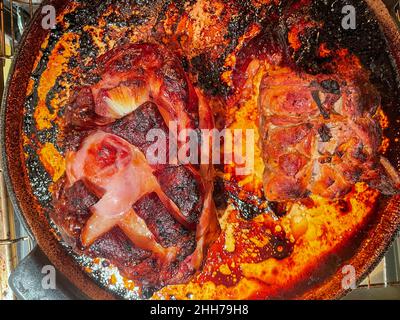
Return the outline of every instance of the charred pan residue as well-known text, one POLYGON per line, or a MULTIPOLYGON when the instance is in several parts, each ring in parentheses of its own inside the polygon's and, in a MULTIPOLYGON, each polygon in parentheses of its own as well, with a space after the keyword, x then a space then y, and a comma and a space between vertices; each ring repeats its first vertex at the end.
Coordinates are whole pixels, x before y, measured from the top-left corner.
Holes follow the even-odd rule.
POLYGON ((79 48, 80 55, 82 59, 90 58, 94 58, 98 56, 98 49, 96 45, 95 45, 91 36, 89 33, 83 33, 80 38, 79 43, 80 41, 80 50, 79 48))
POLYGON ((32 185, 33 193, 37 198, 43 207, 48 207, 52 200, 52 195, 49 189, 52 182, 51 176, 47 173, 42 164, 37 154, 35 149, 31 146, 25 146, 24 150, 28 155, 26 160, 26 164, 31 185, 32 185))
POLYGON ((317 54, 319 46, 324 42, 324 37, 320 30, 316 28, 307 28, 304 33, 300 35, 300 39, 302 44, 301 48, 294 54, 294 59, 297 66, 304 70, 308 73, 312 74, 325 73, 329 73, 332 71, 326 68, 326 63, 331 61, 333 59, 330 57, 322 57, 317 54))
MULTIPOLYGON (((331 45, 335 44, 340 47, 349 49, 349 51, 357 56, 363 64, 371 73, 371 82, 379 91, 381 97, 384 110, 390 119, 391 124, 385 132, 385 136, 392 137, 398 137, 397 121, 400 121, 400 111, 399 107, 400 101, 400 77, 392 58, 387 41, 379 24, 364 1, 345 0, 333 1, 324 1, 314 0, 311 7, 311 12, 312 18, 323 23, 323 27, 319 32, 319 41, 316 45, 324 42, 331 45), (345 30, 342 26, 342 8, 346 5, 352 5, 356 10, 356 29, 351 29, 345 30)), ((388 152, 387 156, 392 159, 396 159, 400 164, 399 150, 400 148, 399 143, 392 142, 392 147, 388 152)))
POLYGON ((272 251, 271 256, 276 259, 278 260, 282 260, 286 258, 290 257, 294 249, 294 243, 291 242, 284 233, 283 233, 276 235, 272 235, 271 238, 270 242, 272 247, 272 251))
POLYGON ((315 0, 311 8, 311 14, 316 21, 322 21, 324 25, 320 34, 321 39, 320 43, 325 40, 328 44, 336 44, 340 47, 347 48, 353 53, 358 56, 363 63, 372 73, 372 80, 374 84, 383 89, 382 94, 385 101, 391 102, 393 97, 388 96, 389 92, 399 93, 398 77, 397 72, 392 62, 387 42, 376 19, 375 19, 364 1, 348 1, 343 0, 332 3, 315 0), (342 8, 349 4, 354 6, 356 10, 357 24, 356 29, 344 29, 342 25, 342 20, 337 17, 343 17, 342 8))
POLYGON ((102 15, 113 2, 109 0, 91 1, 80 1, 74 1, 79 4, 79 7, 75 10, 69 13, 64 16, 64 21, 69 25, 68 30, 72 32, 82 33, 85 26, 93 26, 98 25, 99 19, 102 15))
POLYGON ((217 61, 212 61, 206 53, 202 53, 191 60, 191 64, 193 68, 198 75, 199 85, 210 94, 215 95, 221 94, 225 95, 229 92, 229 88, 221 82, 221 74, 225 71, 224 66, 224 62, 221 58, 217 61))
MULTIPOLYGON (((158 25, 158 24, 166 19, 167 13, 171 5, 172 5, 176 6, 178 10, 179 18, 181 17, 185 10, 185 5, 189 5, 189 6, 193 5, 196 1, 197 0, 183 1, 176 1, 172 0, 160 1, 155 0, 157 1, 153 1, 153 5, 156 5, 156 3, 160 3, 161 5, 161 9, 157 17, 156 24, 154 25, 158 25)), ((176 29, 177 25, 177 21, 172 28, 176 29)))
POLYGON ((254 219, 254 218, 262 213, 257 205, 249 202, 247 199, 243 200, 236 195, 229 193, 229 194, 234 206, 238 211, 243 219, 250 220, 254 219))
POLYGON ((195 57, 190 61, 194 72, 198 75, 200 86, 209 93, 213 95, 221 95, 226 96, 232 91, 221 79, 222 73, 226 71, 225 62, 227 57, 235 50, 239 43, 240 38, 244 35, 251 25, 256 24, 264 26, 270 23, 277 22, 282 6, 283 1, 278 1, 278 5, 274 2, 263 4, 256 6, 249 0, 244 1, 230 2, 228 8, 236 13, 231 17, 227 27, 227 32, 225 36, 226 40, 228 40, 228 44, 225 49, 216 60, 211 59, 208 53, 203 53, 195 57))
MULTIPOLYGON (((42 206, 47 207, 51 205, 51 194, 48 189, 52 183, 52 178, 45 168, 38 155, 39 146, 48 143, 52 144, 62 155, 63 151, 58 141, 59 129, 55 122, 51 120, 51 127, 43 130, 38 130, 34 115, 38 105, 39 99, 39 95, 38 91, 42 75, 48 68, 49 60, 61 38, 66 32, 71 32, 80 35, 80 46, 79 57, 73 57, 71 65, 75 64, 83 68, 85 59, 95 58, 98 54, 97 46, 94 43, 89 33, 84 32, 83 28, 88 25, 98 25, 99 17, 104 14, 109 6, 114 1, 78 1, 79 6, 76 10, 65 15, 63 22, 57 25, 55 29, 51 30, 49 36, 47 46, 41 49, 41 57, 36 67, 31 76, 31 81, 33 81, 32 91, 26 99, 25 106, 25 112, 23 122, 23 129, 25 134, 30 142, 24 148, 26 156, 26 166, 28 171, 28 175, 35 195, 42 206)), ((70 81, 71 75, 67 73, 63 73, 56 81, 54 85, 47 93, 45 103, 50 115, 56 112, 52 106, 52 101, 65 89, 63 83, 70 81)), ((58 114, 62 114, 63 110, 59 109, 58 114)))
POLYGON ((53 123, 52 127, 48 129, 43 129, 45 130, 38 131, 37 136, 38 140, 41 144, 50 143, 57 147, 59 129, 57 125, 53 123))
MULTIPOLYGON (((49 61, 49 57, 60 38, 62 34, 62 29, 58 27, 51 31, 47 47, 42 50, 42 56, 36 68, 33 72, 31 78, 33 82, 33 87, 32 92, 27 98, 25 102, 25 113, 23 121, 23 128, 24 132, 30 141, 30 144, 24 146, 24 151, 26 155, 26 165, 33 192, 42 206, 47 207, 51 204, 52 197, 48 187, 52 184, 52 177, 48 174, 39 158, 37 151, 37 143, 49 139, 49 141, 55 142, 58 129, 54 123, 52 130, 41 131, 37 130, 34 115, 38 102, 38 89, 42 73, 46 70, 49 61)), ((52 111, 48 104, 47 106, 50 112, 52 111)), ((53 92, 49 92, 50 97, 53 92)))
POLYGON ((260 215, 264 213, 269 212, 269 208, 265 205, 267 200, 263 197, 260 198, 254 195, 253 193, 244 191, 239 188, 236 182, 228 181, 224 181, 225 187, 224 185, 226 196, 229 200, 229 201, 238 212, 243 219, 247 220, 251 220, 260 215))
POLYGON ((52 51, 56 45, 60 38, 62 34, 62 29, 58 27, 56 29, 52 30, 47 47, 48 48, 42 49, 42 56, 36 68, 32 73, 31 78, 33 82, 33 88, 32 92, 26 99, 24 107, 25 107, 25 113, 23 126, 24 132, 28 137, 32 137, 36 132, 36 126, 35 121, 33 116, 36 107, 38 103, 38 89, 40 80, 43 73, 47 68, 49 57, 52 51))
POLYGON ((27 97, 24 106, 25 113, 23 121, 23 130, 25 134, 29 137, 33 137, 32 136, 36 131, 35 121, 34 116, 34 112, 35 108, 37 105, 38 101, 37 92, 34 93, 27 97))
POLYGON ((214 182, 214 189, 213 196, 214 202, 218 210, 224 210, 227 208, 228 204, 229 195, 225 192, 225 186, 223 178, 217 177, 214 182))

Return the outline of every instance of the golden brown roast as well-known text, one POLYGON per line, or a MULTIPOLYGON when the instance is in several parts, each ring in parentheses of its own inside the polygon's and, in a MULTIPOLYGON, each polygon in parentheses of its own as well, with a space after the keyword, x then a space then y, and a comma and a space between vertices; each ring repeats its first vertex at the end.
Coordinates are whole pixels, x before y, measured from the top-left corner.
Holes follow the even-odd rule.
POLYGON ((305 199, 311 194, 331 199, 340 199, 350 192, 356 183, 365 182, 387 195, 399 193, 400 179, 396 171, 380 153, 383 137, 383 131, 376 116, 380 103, 379 93, 370 83, 365 70, 353 66, 342 74, 338 73, 331 75, 310 75, 283 68, 272 68, 264 77, 260 90, 261 136, 263 147, 263 156, 266 169, 264 176, 264 192, 268 200, 281 202, 305 199))

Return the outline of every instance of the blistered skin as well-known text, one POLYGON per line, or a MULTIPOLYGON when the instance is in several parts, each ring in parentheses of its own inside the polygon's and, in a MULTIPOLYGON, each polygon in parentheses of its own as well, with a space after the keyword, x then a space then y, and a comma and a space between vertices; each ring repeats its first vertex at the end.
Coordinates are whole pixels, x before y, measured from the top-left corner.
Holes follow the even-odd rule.
POLYGON ((206 101, 201 97, 201 93, 193 88, 175 57, 163 47, 151 44, 136 44, 115 49, 99 59, 98 82, 89 87, 78 88, 66 110, 67 128, 65 143, 68 149, 66 155, 66 179, 61 187, 55 205, 56 211, 53 218, 60 226, 65 240, 77 249, 92 254, 103 256, 119 267, 124 275, 145 285, 157 288, 170 284, 185 282, 202 266, 206 250, 219 233, 212 197, 213 170, 209 164, 196 167, 189 165, 170 165, 166 163, 150 163, 146 157, 146 151, 151 144, 146 137, 152 128, 162 131, 166 138, 170 136, 168 127, 172 121, 176 121, 178 133, 184 129, 213 128, 213 120, 206 101), (129 254, 118 243, 122 241, 128 244, 134 254, 128 258, 129 254), (111 257, 105 243, 116 248, 111 257), (83 197, 78 202, 74 197, 83 197))

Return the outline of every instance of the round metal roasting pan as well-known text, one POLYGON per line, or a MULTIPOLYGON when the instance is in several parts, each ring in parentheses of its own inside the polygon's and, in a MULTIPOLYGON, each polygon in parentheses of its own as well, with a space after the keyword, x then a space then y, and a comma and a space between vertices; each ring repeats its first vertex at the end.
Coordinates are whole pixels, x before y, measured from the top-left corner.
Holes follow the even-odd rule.
MULTIPOLYGON (((37 215, 38 203, 30 188, 29 181, 25 174, 22 145, 22 131, 23 111, 27 86, 35 60, 42 44, 49 31, 42 28, 42 20, 41 9, 39 9, 23 37, 20 47, 13 64, 4 96, 1 114, 1 138, 4 173, 10 197, 16 212, 26 224, 42 250, 57 269, 86 296, 93 299, 115 299, 114 295, 101 287, 88 276, 61 245, 52 232, 48 222, 44 215, 37 215)), ((400 226, 400 196, 396 196, 383 203, 360 242, 359 248, 354 255, 345 259, 356 269, 358 283, 368 275, 381 259, 396 235, 400 226)), ((377 0, 365 0, 376 17, 384 33, 396 67, 400 71, 400 33, 388 11, 382 2, 377 0)), ((338 299, 347 293, 342 287, 341 283, 343 275, 339 272, 304 291, 297 299, 338 299)), ((42 5, 53 5, 57 12, 61 11, 68 1, 62 0, 47 0, 42 5)))

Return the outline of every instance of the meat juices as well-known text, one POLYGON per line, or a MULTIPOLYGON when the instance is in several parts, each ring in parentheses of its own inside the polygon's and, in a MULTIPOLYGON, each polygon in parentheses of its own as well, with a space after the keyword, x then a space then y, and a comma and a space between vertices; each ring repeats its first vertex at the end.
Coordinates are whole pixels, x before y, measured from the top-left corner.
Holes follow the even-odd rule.
POLYGON ((264 191, 268 201, 288 202, 306 198, 312 193, 330 199, 339 198, 347 194, 357 182, 364 182, 386 194, 398 193, 399 182, 398 175, 386 159, 382 158, 379 152, 383 137, 381 125, 374 117, 380 104, 379 94, 369 82, 368 76, 362 71, 349 71, 344 75, 310 75, 296 72, 290 69, 275 67, 264 78, 261 85, 259 104, 261 119, 260 127, 262 135, 263 159, 265 164, 264 183, 264 191))
POLYGON ((149 164, 145 156, 147 148, 152 144, 146 140, 147 133, 153 129, 162 130, 168 138, 170 121, 176 121, 179 129, 213 128, 211 113, 205 101, 189 82, 177 58, 161 46, 150 44, 135 44, 115 49, 98 60, 99 81, 93 85, 77 89, 66 111, 66 179, 59 189, 52 218, 60 228, 64 240, 76 250, 93 256, 106 258, 120 269, 123 275, 146 287, 158 289, 166 285, 184 283, 201 267, 207 249, 220 233, 212 199, 213 187, 213 170, 211 165, 203 165, 195 168, 189 165, 149 164))

